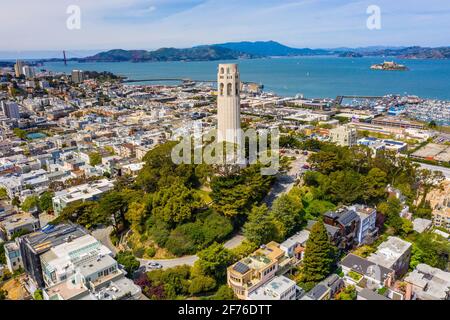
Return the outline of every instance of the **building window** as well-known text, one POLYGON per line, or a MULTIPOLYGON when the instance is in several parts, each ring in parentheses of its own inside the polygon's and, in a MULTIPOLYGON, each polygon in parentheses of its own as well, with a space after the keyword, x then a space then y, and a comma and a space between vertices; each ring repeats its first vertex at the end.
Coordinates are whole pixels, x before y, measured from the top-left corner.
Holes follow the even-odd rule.
POLYGON ((232 94, 232 85, 233 84, 229 83, 227 85, 227 96, 231 96, 232 94))
POLYGON ((223 96, 224 92, 224 84, 222 83, 220 83, 220 95, 223 96))

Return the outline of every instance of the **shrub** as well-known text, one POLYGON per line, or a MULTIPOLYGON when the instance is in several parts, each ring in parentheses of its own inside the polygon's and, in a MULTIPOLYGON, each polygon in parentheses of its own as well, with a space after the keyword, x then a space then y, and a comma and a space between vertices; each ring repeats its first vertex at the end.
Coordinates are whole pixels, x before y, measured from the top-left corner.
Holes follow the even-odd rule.
POLYGON ((145 251, 144 247, 140 247, 142 246, 135 248, 133 251, 134 256, 136 256, 138 258, 142 258, 145 252, 145 251))
POLYGON ((196 294, 213 290, 216 286, 216 282, 213 278, 206 276, 195 276, 197 277, 193 278, 189 287, 189 293, 193 295, 196 294))
POLYGON ((156 252, 156 248, 153 246, 151 246, 147 248, 145 252, 148 257, 153 258, 155 256, 156 252))

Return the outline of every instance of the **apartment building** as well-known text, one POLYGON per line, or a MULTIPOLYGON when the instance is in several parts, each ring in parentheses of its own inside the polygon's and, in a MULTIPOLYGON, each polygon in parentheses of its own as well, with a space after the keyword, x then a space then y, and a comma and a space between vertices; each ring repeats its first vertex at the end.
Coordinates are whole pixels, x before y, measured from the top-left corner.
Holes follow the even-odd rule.
POLYGON ((411 256, 411 252, 412 244, 397 237, 390 236, 387 241, 380 244, 376 252, 371 255, 366 259, 376 264, 395 271, 396 278, 400 278, 408 271, 411 256))
POLYGON ((357 239, 359 244, 362 244, 370 242, 376 237, 378 233, 378 229, 376 225, 377 212, 375 208, 370 207, 362 205, 355 205, 348 207, 348 209, 354 211, 358 216, 360 220, 359 227, 357 234, 357 239))
POLYGON ((32 292, 38 288, 45 287, 45 283, 42 270, 41 256, 53 248, 59 245, 76 239, 89 234, 87 230, 77 225, 70 223, 51 226, 53 225, 48 225, 40 230, 15 239, 19 247, 24 269, 28 277, 27 286, 29 291, 32 292))
POLYGON ((280 263, 285 256, 284 251, 279 248, 279 244, 275 242, 270 242, 269 244, 261 246, 259 249, 247 257, 242 259, 228 268, 227 271, 227 285, 232 288, 238 298, 244 300, 248 298, 249 294, 269 281, 275 276, 280 267, 280 263))
POLYGON ((55 195, 52 200, 55 214, 59 215, 63 209, 71 203, 78 201, 94 201, 99 199, 102 195, 108 191, 112 190, 114 186, 112 182, 106 179, 100 180, 77 186, 66 189, 55 193, 55 195))
MULTIPOLYGON (((89 270, 89 266, 92 261, 107 255, 112 255, 111 251, 92 236, 87 234, 73 240, 69 239, 63 243, 53 247, 40 257, 42 268, 43 279, 46 287, 49 287, 64 281, 72 276, 80 270, 84 271, 89 270)), ((95 279, 95 275, 87 275, 88 279, 95 279)), ((99 270, 99 272, 106 272, 108 270, 99 270)))
POLYGON ((411 298, 419 300, 450 300, 450 272, 446 272, 437 268, 435 268, 425 264, 419 264, 416 268, 406 276, 404 280, 408 286, 406 289, 407 294, 409 294, 411 298))
POLYGON ((352 146, 357 144, 357 130, 354 128, 347 125, 343 125, 333 129, 329 130, 330 140, 340 146, 352 146))

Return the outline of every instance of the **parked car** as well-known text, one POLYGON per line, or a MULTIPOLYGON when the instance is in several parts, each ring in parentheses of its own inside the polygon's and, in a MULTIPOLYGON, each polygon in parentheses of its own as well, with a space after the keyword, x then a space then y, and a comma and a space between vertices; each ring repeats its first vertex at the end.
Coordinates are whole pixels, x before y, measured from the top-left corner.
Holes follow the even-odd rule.
POLYGON ((148 268, 151 269, 161 269, 162 267, 163 266, 159 263, 155 262, 149 262, 148 264, 148 268))

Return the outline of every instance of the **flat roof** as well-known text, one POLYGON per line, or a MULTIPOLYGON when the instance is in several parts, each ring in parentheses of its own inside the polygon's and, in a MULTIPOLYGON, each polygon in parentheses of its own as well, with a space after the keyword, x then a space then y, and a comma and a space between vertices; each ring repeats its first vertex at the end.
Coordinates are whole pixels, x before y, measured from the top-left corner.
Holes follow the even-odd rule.
POLYGON ((370 255, 367 259, 372 262, 383 266, 387 268, 391 268, 395 263, 405 252, 411 248, 412 244, 397 237, 390 236, 386 241, 380 244, 376 252, 370 255))

